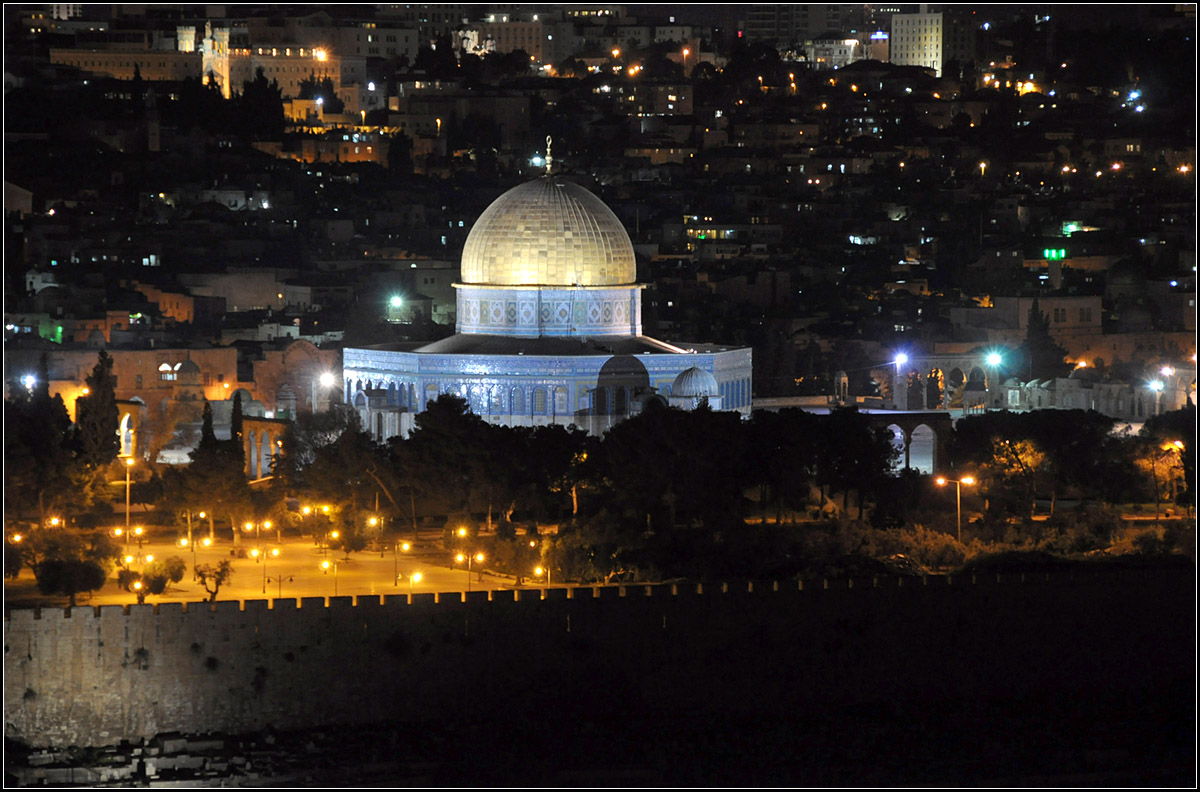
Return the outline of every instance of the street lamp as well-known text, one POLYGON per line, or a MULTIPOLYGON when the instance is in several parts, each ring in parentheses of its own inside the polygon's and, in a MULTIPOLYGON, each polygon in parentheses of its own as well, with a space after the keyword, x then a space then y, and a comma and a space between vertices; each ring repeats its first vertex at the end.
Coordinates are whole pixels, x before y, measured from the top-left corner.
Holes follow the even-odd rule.
POLYGON ((324 574, 328 574, 328 570, 332 566, 334 573, 334 596, 337 597, 337 576, 338 562, 335 560, 331 561, 327 560, 322 562, 321 566, 323 570, 324 574))
MULTIPOLYGON (((266 567, 266 559, 268 554, 264 554, 262 565, 263 581, 262 593, 265 594, 266 590, 266 584, 268 579, 266 567)), ((279 548, 274 548, 270 551, 269 555, 276 558, 279 556, 279 548)))
POLYGON ((265 578, 265 582, 276 582, 278 585, 277 598, 282 598, 282 582, 286 581, 291 582, 294 580, 294 576, 290 575, 286 576, 279 575, 275 576, 269 576, 265 578))
POLYGON ((413 593, 413 584, 416 582, 420 582, 423 576, 420 572, 414 572, 409 576, 410 584, 410 595, 409 600, 411 604, 413 593))
POLYGON ((1160 411, 1160 399, 1164 386, 1162 381, 1158 380, 1153 380, 1148 383, 1149 389, 1153 391, 1155 395, 1155 406, 1154 415, 1158 415, 1160 411))
POLYGON ((318 411, 317 387, 318 383, 324 391, 325 398, 328 398, 328 391, 332 388, 336 381, 335 377, 330 371, 325 371, 311 382, 311 391, 312 411, 315 415, 318 411))
POLYGON ((481 551, 473 555, 459 553, 456 557, 456 562, 460 564, 465 561, 468 567, 467 592, 470 593, 472 562, 483 562, 486 558, 481 551))
POLYGON ((126 488, 126 531, 128 531, 130 524, 130 509, 131 471, 134 461, 132 457, 125 458, 126 472, 125 480, 126 488))
MULTIPOLYGON (((900 394, 901 388, 907 388, 907 382, 902 380, 902 367, 909 362, 909 357, 905 352, 901 352, 895 355, 894 362, 896 370, 893 389, 893 401, 898 407, 900 400, 900 394)), ((907 408, 907 394, 906 392, 904 402, 907 408)))
POLYGON ((545 574, 545 588, 548 597, 548 589, 550 585, 550 569, 546 567, 537 566, 534 571, 534 577, 541 577, 545 574))
POLYGON ((411 549, 412 545, 408 542, 401 542, 397 541, 394 545, 394 573, 393 577, 394 581, 394 586, 398 586, 398 580, 399 576, 398 567, 398 553, 401 551, 408 553, 411 549))
POLYGON ((964 476, 959 480, 953 480, 940 477, 936 478, 936 483, 940 486, 944 486, 949 483, 954 483, 956 488, 957 537, 960 544, 962 540, 961 531, 961 485, 965 484, 969 486, 975 484, 976 480, 972 477, 968 476, 964 476))

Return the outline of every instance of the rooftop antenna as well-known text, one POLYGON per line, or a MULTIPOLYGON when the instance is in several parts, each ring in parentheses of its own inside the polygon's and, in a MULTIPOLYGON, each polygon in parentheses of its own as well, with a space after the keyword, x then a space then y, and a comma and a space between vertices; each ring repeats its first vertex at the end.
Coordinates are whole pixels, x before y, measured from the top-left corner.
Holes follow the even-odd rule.
POLYGON ((548 135, 546 138, 546 146, 547 152, 545 160, 546 165, 546 175, 550 175, 551 171, 552 163, 551 149, 552 137, 548 135))

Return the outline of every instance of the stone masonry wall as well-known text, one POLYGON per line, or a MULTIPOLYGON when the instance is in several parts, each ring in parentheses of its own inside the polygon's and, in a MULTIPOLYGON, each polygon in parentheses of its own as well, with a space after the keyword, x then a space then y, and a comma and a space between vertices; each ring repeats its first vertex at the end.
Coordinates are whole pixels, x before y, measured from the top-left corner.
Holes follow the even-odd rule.
POLYGON ((1191 680, 1194 663, 1194 575, 1190 569, 956 580, 944 578, 786 583, 551 589, 543 600, 539 591, 403 596, 202 603, 10 611, 5 620, 5 735, 33 746, 97 746, 169 732, 228 733, 387 721, 452 722, 481 711, 543 710, 561 717, 580 712, 618 717, 631 709, 709 718, 728 712, 780 715, 828 703, 984 696, 1035 696, 1040 692, 1191 680), (1154 654, 1153 676, 1141 677, 1147 651, 1154 654))

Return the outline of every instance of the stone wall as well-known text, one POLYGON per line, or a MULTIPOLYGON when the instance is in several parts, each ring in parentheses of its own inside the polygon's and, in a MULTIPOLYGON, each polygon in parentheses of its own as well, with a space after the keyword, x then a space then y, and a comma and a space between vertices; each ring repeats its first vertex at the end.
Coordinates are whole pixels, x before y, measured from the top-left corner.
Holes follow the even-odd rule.
POLYGON ((243 732, 374 722, 456 722, 486 713, 543 711, 556 717, 621 717, 635 712, 674 713, 704 718, 724 714, 778 716, 835 703, 1035 696, 1041 691, 1083 691, 1098 685, 1108 689, 1191 680, 1194 663, 1194 574, 1189 569, 970 579, 928 578, 788 583, 551 589, 546 600, 539 591, 403 596, 202 603, 11 611, 5 619, 5 736, 33 746, 97 746, 164 733, 243 732))

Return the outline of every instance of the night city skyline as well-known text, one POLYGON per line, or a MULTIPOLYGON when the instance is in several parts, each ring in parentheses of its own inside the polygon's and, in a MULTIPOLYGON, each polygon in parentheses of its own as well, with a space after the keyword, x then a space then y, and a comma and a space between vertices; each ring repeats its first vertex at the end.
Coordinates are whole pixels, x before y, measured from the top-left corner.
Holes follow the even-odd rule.
POLYGON ((5 785, 248 784, 311 786, 1186 786, 1195 783, 1196 5, 519 4, 231 5, 5 4, 5 785))

